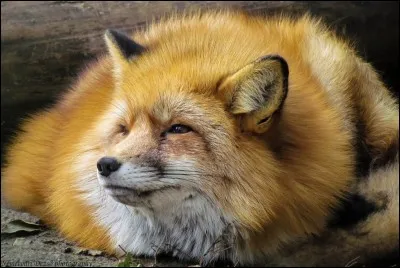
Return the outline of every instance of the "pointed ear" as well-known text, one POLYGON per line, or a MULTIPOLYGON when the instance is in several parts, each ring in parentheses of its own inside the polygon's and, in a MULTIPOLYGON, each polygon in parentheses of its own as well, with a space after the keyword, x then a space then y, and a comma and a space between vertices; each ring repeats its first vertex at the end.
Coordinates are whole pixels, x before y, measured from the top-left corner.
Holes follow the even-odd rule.
POLYGON ((140 55, 145 49, 145 48, 131 39, 130 37, 123 33, 112 29, 108 29, 105 33, 105 38, 108 49, 110 53, 113 57, 117 57, 122 60, 128 60, 135 56, 140 55))
POLYGON ((242 128, 247 131, 252 131, 258 133, 264 133, 269 127, 273 119, 273 115, 281 108, 286 98, 288 89, 288 79, 289 71, 287 63, 282 57, 275 55, 270 55, 261 58, 247 65, 233 74, 224 79, 218 89, 218 96, 223 99, 231 113, 240 117, 242 128))
POLYGON ((115 69, 116 73, 120 73, 122 68, 126 64, 132 59, 144 52, 145 48, 131 39, 130 37, 123 33, 112 29, 108 29, 105 33, 104 37, 105 39, 108 50, 114 62, 115 69))

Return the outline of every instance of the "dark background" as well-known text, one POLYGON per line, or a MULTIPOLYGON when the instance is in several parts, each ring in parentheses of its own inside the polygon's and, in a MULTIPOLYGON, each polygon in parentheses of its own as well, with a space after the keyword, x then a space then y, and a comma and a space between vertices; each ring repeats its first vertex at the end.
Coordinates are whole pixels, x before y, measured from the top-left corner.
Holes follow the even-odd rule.
POLYGON ((270 14, 283 11, 293 14, 302 14, 307 11, 314 15, 322 16, 327 23, 337 29, 338 33, 345 36, 354 42, 360 54, 376 68, 392 92, 398 97, 399 81, 399 1, 361 1, 301 2, 289 1, 229 1, 225 2, 219 1, 152 2, 148 1, 134 2, 126 2, 52 1, 20 2, 1 1, 1 154, 2 164, 4 147, 14 133, 21 118, 28 114, 53 103, 57 95, 67 88, 87 62, 105 51, 104 43, 102 35, 107 28, 119 29, 127 32, 145 26, 145 22, 176 10, 230 6, 238 7, 259 14, 270 14))

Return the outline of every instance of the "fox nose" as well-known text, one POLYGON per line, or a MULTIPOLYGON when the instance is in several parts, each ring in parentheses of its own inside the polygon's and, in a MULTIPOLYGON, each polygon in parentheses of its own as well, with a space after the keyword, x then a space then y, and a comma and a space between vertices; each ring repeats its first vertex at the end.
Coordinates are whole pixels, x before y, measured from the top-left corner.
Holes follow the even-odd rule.
POLYGON ((111 157, 102 157, 97 163, 97 168, 98 170, 101 175, 106 177, 110 175, 113 172, 117 170, 118 170, 121 165, 115 158, 111 157))

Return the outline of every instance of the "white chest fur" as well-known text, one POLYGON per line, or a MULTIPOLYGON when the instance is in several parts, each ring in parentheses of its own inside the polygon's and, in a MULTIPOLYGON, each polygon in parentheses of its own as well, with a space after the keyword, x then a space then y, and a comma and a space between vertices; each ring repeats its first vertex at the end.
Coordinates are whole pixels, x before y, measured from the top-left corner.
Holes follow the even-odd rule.
MULTIPOLYGON (((114 240, 115 248, 119 251, 123 250, 136 255, 145 255, 152 256, 158 253, 172 253, 172 255, 182 259, 200 258, 207 262, 219 256, 224 259, 231 254, 231 249, 227 249, 224 245, 225 238, 221 239, 226 233, 227 227, 230 226, 227 222, 210 202, 194 192, 182 194, 180 193, 181 198, 176 198, 175 202, 168 202, 168 206, 156 205, 154 203, 162 204, 153 199, 148 207, 131 207, 118 202, 108 195, 105 192, 95 179, 92 179, 90 185, 86 184, 85 189, 87 193, 85 199, 92 206, 97 207, 95 218, 105 229, 109 230, 110 237, 114 240)), ((177 193, 171 193, 171 189, 163 194, 176 196, 177 193)), ((232 240, 231 234, 227 239, 232 240)), ((159 195, 164 193, 156 193, 159 195)))

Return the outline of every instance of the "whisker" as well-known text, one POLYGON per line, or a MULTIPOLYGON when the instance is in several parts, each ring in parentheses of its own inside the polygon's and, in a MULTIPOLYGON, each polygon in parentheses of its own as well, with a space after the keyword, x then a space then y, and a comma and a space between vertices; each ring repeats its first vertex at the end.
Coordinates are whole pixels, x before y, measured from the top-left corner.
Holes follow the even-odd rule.
POLYGON ((173 175, 182 176, 186 176, 184 175, 191 176, 199 176, 202 174, 198 173, 180 173, 176 172, 178 173, 164 173, 161 175, 166 176, 175 176, 173 175))
POLYGON ((122 177, 117 180, 120 181, 135 181, 135 179, 144 179, 142 178, 149 179, 144 182, 146 182, 151 180, 154 181, 153 179, 157 179, 160 177, 158 176, 154 176, 150 177, 128 177, 130 178, 122 177))
POLYGON ((113 111, 111 112, 118 116, 120 117, 124 115, 127 115, 129 113, 127 107, 121 103, 116 103, 112 102, 111 104, 113 108, 114 107, 116 111, 113 111), (117 111, 119 111, 123 114, 118 114, 117 111))
POLYGON ((181 177, 186 178, 184 177, 191 178, 198 178, 201 176, 198 174, 191 174, 179 173, 176 173, 172 174, 163 174, 159 177, 181 177))
POLYGON ((182 163, 175 163, 173 164, 169 163, 165 163, 164 167, 167 168, 175 168, 179 167, 191 169, 196 169, 196 167, 194 163, 186 163, 188 164, 182 163))
POLYGON ((157 172, 129 172, 131 173, 126 173, 121 176, 127 176, 134 175, 131 177, 139 177, 154 176, 158 176, 161 174, 157 172), (139 176, 135 176, 135 174, 137 175, 139 176))
POLYGON ((163 182, 165 182, 161 180, 164 179, 172 179, 176 181, 178 180, 188 182, 192 184, 196 184, 197 186, 197 183, 195 181, 182 178, 174 177, 170 177, 172 178, 161 178, 160 181, 163 182))
POLYGON ((142 167, 144 168, 139 168, 129 169, 133 172, 158 172, 158 169, 149 167, 142 167))
POLYGON ((199 171, 191 169, 183 169, 175 168, 173 169, 169 168, 165 168, 164 171, 179 171, 194 172, 199 172, 199 171))
MULTIPOLYGON (((160 181, 165 182, 165 180, 172 180, 177 182, 181 181, 186 182, 192 185, 192 186, 196 186, 200 185, 194 180, 187 179, 184 175, 184 177, 171 176, 167 176, 169 177, 162 177, 160 180, 160 181)), ((209 183, 213 182, 213 180, 206 178, 202 178, 202 181, 205 182, 209 182, 209 183)))

